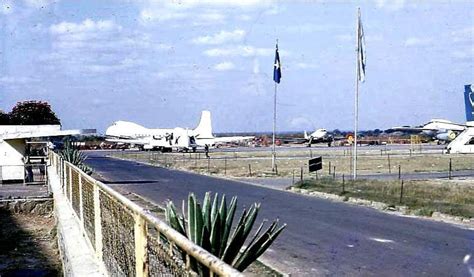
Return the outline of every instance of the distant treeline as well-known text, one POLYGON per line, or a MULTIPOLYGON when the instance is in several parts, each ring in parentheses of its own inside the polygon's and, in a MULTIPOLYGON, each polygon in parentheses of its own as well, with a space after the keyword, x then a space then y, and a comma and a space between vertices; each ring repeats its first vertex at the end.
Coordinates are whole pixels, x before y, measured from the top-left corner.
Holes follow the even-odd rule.
MULTIPOLYGON (((271 137, 273 132, 222 132, 215 135, 222 136, 266 136, 271 137)), ((302 137, 303 131, 281 131, 276 133, 277 137, 283 136, 291 138, 292 137, 302 137)), ((383 130, 377 129, 372 130, 359 130, 358 134, 362 136, 378 136, 383 133, 383 130)), ((330 131, 328 130, 330 134, 336 137, 345 137, 353 133, 353 131, 344 131, 337 129, 330 131)), ((315 130, 309 130, 308 134, 314 131, 315 130)))
POLYGON ((19 102, 12 108, 11 112, 7 113, 0 110, 0 125, 55 125, 60 125, 60 120, 52 110, 50 105, 46 102, 38 101, 22 101, 24 102, 19 102))

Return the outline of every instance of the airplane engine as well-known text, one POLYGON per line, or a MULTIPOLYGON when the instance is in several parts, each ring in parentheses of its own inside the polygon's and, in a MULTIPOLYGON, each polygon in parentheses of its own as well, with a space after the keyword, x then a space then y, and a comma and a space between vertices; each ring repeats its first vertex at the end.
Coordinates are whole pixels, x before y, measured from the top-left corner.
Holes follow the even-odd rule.
POLYGON ((456 133, 450 130, 451 131, 449 131, 436 135, 436 139, 440 140, 441 141, 451 141, 455 139, 456 135, 456 133))

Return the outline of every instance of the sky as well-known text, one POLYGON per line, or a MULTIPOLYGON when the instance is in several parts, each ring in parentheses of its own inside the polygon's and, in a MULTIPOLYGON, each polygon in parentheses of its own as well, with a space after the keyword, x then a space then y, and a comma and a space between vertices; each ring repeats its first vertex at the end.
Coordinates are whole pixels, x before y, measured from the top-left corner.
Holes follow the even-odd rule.
POLYGON ((64 128, 96 128, 100 133, 116 120, 134 121, 147 127, 164 128, 182 127, 193 128, 197 125, 202 110, 211 110, 214 132, 251 132, 272 130, 274 84, 272 80, 276 38, 279 42, 282 71, 281 83, 277 87, 277 131, 295 131, 319 128, 353 130, 356 69, 355 37, 357 6, 361 8, 366 44, 366 81, 360 84, 359 112, 359 129, 385 129, 394 126, 423 124, 434 117, 465 123, 463 96, 464 84, 474 83, 474 1, 405 1, 401 0, 333 1, 213 0, 150 1, 104 0, 100 1, 2 0, 0 8, 1 35, 0 44, 0 109, 9 112, 18 100, 47 100, 61 120, 64 128))

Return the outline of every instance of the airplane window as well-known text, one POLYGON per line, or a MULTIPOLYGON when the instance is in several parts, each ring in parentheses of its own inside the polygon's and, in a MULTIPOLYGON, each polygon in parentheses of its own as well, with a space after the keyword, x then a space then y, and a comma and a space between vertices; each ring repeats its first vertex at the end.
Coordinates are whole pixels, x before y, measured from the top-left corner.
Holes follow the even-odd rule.
POLYGON ((466 145, 474 145, 474 137, 471 137, 471 138, 466 145))

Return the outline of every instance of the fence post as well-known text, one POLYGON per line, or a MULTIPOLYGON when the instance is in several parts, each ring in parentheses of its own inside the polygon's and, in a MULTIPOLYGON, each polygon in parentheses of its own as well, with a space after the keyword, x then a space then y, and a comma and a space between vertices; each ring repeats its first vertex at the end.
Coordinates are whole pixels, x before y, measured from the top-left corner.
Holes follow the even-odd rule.
POLYGON ((252 164, 248 164, 249 176, 250 178, 252 176, 251 165, 252 164))
POLYGON ((333 179, 337 178, 336 177, 336 166, 333 166, 333 179))
POLYGON ((401 177, 401 165, 399 165, 398 168, 398 178, 400 181, 401 177))
POLYGON ((61 182, 61 186, 63 190, 63 194, 66 195, 66 190, 67 192, 65 184, 65 164, 63 158, 60 158, 60 164, 61 176, 60 174, 61 182))
POLYGON ((276 163, 275 166, 275 174, 278 175, 278 167, 276 163))
POLYGON ((292 174, 292 187, 294 185, 295 181, 295 173, 293 169, 292 174))
POLYGON ((452 177, 452 158, 450 158, 449 161, 449 166, 448 177, 451 181, 452 177))
POLYGON ((301 183, 303 180, 303 167, 301 167, 300 178, 301 183))
POLYGON ((147 241, 147 224, 143 217, 139 214, 135 214, 134 236, 135 240, 135 264, 136 276, 139 277, 148 276, 147 241))
POLYGON ((95 243, 95 247, 96 255, 100 262, 101 260, 102 262, 102 235, 101 218, 100 195, 100 191, 96 183, 94 183, 94 223, 95 243))
POLYGON ((391 174, 391 169, 390 158, 390 154, 387 154, 388 164, 389 174, 391 174))
POLYGON ((342 193, 345 193, 345 174, 343 174, 342 177, 342 193))
POLYGON ((401 180, 401 184, 400 197, 399 203, 401 204, 403 199, 403 194, 404 182, 405 181, 401 180))
POLYGON ((69 204, 73 205, 72 204, 72 170, 71 166, 68 166, 69 171, 68 176, 69 176, 68 180, 69 192, 69 204))
POLYGON ((331 161, 329 161, 329 168, 328 166, 329 173, 327 174, 331 175, 331 169, 332 165, 331 167, 331 161))
POLYGON ((84 228, 84 224, 83 209, 83 202, 82 185, 82 177, 80 173, 78 171, 79 192, 79 215, 81 223, 82 223, 81 226, 82 230, 84 228))
POLYGON ((225 157, 224 160, 225 165, 224 166, 224 173, 226 176, 227 166, 227 157, 225 157))

